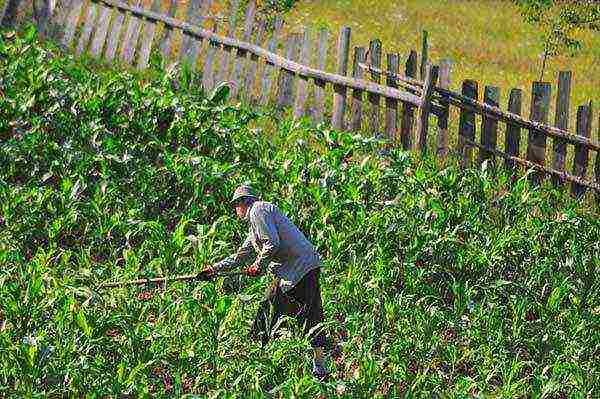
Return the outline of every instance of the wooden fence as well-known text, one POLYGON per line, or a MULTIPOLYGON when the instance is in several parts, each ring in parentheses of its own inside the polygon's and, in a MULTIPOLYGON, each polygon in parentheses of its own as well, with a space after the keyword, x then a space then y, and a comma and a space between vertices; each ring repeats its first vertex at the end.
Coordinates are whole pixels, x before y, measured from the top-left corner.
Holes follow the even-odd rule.
MULTIPOLYGON (((45 0, 36 14, 43 34, 48 30, 66 48, 110 62, 115 60, 142 69, 147 68, 152 50, 167 59, 185 63, 200 72, 204 89, 210 90, 223 80, 231 84, 232 99, 290 109, 294 118, 308 117, 316 123, 329 119, 332 127, 339 130, 367 131, 384 136, 407 150, 435 153, 442 161, 451 153, 457 154, 465 167, 502 158, 506 167, 534 169, 532 180, 536 184, 549 175, 557 185, 569 183, 573 194, 579 196, 591 189, 600 192, 600 124, 595 138, 591 138, 593 121, 592 103, 578 106, 575 134, 569 133, 571 72, 563 72, 559 74, 554 124, 550 125, 551 83, 534 81, 531 90, 531 104, 528 118, 523 116, 524 92, 520 89, 511 89, 506 112, 499 105, 500 88, 485 85, 481 102, 478 81, 464 80, 460 93, 451 90, 451 61, 443 60, 436 66, 428 60, 428 38, 425 31, 420 57, 413 49, 402 64, 400 54, 393 52, 384 53, 381 41, 373 40, 366 46, 351 47, 351 28, 343 27, 338 34, 334 53, 329 49, 330 33, 326 30, 283 33, 283 21, 277 17, 270 23, 257 12, 256 0, 249 0, 240 25, 238 21, 239 0, 230 0, 228 18, 209 14, 214 0, 189 0, 185 13, 186 21, 175 18, 178 10, 176 0, 172 0, 165 11, 160 0, 153 0, 148 8, 143 7, 140 0, 133 5, 114 0, 63 0, 58 6, 45 0), (327 59, 335 55, 335 72, 326 72, 327 59), (453 107, 458 109, 458 119, 453 121, 453 107), (591 154, 596 153, 595 164, 591 166, 591 154), (175 33, 182 35, 175 47, 175 33), (331 106, 326 98, 330 93, 332 97, 331 106), (456 136, 449 132, 456 125, 456 136), (571 168, 566 162, 572 158, 571 168), (527 141, 522 139, 525 130, 527 141), (48 26, 61 27, 53 30, 48 26)), ((7 0, 0 22, 4 26, 13 24, 21 0, 7 0)))

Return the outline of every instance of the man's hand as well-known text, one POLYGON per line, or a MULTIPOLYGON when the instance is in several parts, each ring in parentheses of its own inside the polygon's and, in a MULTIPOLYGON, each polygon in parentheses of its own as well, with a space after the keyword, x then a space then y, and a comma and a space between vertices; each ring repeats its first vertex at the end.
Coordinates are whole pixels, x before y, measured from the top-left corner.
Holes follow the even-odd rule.
POLYGON ((257 276, 261 274, 261 272, 258 265, 254 264, 253 265, 246 269, 245 272, 248 276, 256 277, 257 276))

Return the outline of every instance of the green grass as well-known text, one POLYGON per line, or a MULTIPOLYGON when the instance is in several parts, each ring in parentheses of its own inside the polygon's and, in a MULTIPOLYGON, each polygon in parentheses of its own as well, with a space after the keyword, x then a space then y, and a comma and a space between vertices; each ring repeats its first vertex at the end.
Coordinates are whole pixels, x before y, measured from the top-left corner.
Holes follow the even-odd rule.
MULTIPOLYGON (((385 51, 399 52, 404 60, 411 49, 421 52, 421 31, 429 31, 430 58, 435 64, 445 57, 453 60, 452 87, 460 91, 461 82, 466 79, 474 79, 480 83, 480 96, 483 96, 483 85, 489 85, 501 87, 501 106, 506 110, 510 88, 521 88, 525 90, 524 114, 528 115, 529 94, 531 89, 531 82, 539 79, 541 67, 541 46, 537 43, 536 29, 524 22, 512 2, 495 0, 470 1, 458 0, 323 0, 319 1, 298 1, 293 10, 286 14, 286 20, 294 30, 302 26, 327 26, 336 36, 341 26, 351 26, 353 45, 368 46, 369 40, 377 38, 382 40, 385 51)), ((598 89, 600 74, 600 34, 585 36, 585 49, 574 58, 564 56, 550 60, 544 79, 553 83, 555 92, 558 70, 573 70, 572 122, 570 129, 574 130, 575 106, 584 104, 590 101, 599 102, 598 89)), ((335 40, 331 40, 329 69, 333 70, 333 56, 335 52, 335 40)))
POLYGON ((495 169, 460 171, 452 161, 441 170, 430 160, 416 160, 400 150, 382 151, 380 142, 250 111, 242 106, 227 106, 213 96, 202 94, 193 76, 166 74, 159 71, 144 76, 89 66, 20 35, 0 43, 0 227, 0 397, 107 396, 163 397, 195 394, 201 397, 442 397, 597 397, 600 392, 598 365, 600 309, 600 226, 597 209, 549 187, 531 188, 524 177, 516 180, 495 169), (248 180, 284 210, 307 233, 325 259, 322 280, 327 333, 332 337, 332 381, 319 385, 309 376, 309 345, 293 324, 264 349, 247 338, 249 324, 269 277, 171 285, 161 289, 133 288, 96 292, 94 285, 111 280, 190 273, 228 254, 244 238, 245 228, 226 203, 235 185, 248 180))

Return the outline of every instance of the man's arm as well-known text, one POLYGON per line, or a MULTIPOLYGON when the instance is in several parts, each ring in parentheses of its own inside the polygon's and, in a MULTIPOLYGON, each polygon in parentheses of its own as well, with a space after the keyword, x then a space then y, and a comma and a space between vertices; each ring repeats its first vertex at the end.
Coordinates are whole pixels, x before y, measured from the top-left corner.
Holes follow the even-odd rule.
POLYGON ((250 232, 241 246, 235 254, 231 255, 225 259, 213 265, 213 269, 216 271, 221 271, 230 270, 238 267, 242 264, 248 261, 255 253, 251 240, 251 235, 250 232))
POLYGON ((258 268, 259 273, 265 270, 272 259, 279 249, 280 239, 275 225, 272 219, 263 209, 259 209, 251 215, 251 222, 258 236, 259 241, 261 242, 261 251, 258 255, 256 260, 253 265, 254 267, 258 268))

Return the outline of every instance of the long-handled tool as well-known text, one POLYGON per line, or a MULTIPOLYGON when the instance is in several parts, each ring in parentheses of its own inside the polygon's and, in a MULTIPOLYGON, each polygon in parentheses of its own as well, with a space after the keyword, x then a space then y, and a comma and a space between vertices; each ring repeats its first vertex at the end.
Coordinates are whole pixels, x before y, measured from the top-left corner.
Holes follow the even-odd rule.
POLYGON ((150 278, 133 280, 116 282, 101 284, 98 288, 112 288, 155 283, 164 283, 178 281, 209 281, 216 277, 245 275, 245 273, 240 271, 235 272, 217 272, 210 274, 203 272, 187 275, 183 275, 171 277, 166 277, 150 278))

